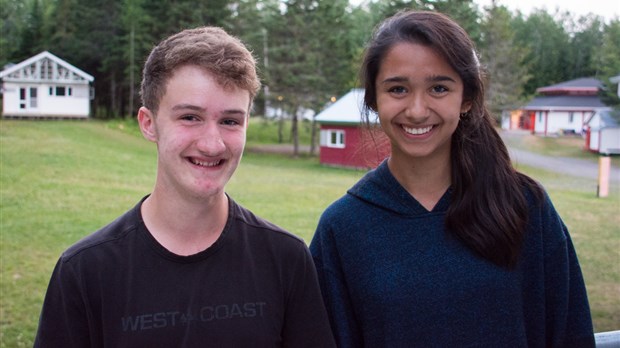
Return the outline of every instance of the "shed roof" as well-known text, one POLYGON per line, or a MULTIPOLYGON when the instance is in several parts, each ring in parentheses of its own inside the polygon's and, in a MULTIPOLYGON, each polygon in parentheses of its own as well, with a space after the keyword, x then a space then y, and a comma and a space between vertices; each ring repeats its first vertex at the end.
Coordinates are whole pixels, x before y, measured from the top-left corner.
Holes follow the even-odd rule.
POLYGON ((601 128, 615 128, 620 127, 620 110, 606 109, 604 110, 600 110, 596 113, 590 118, 587 123, 591 121, 598 115, 600 118, 601 128))
POLYGON ((606 106, 597 95, 574 95, 570 96, 564 95, 554 95, 550 96, 540 96, 536 97, 525 106, 522 108, 525 110, 550 110, 548 111, 557 110, 590 110, 607 107, 606 106))
POLYGON ((364 91, 363 89, 353 89, 320 112, 315 118, 316 121, 320 123, 360 123, 362 118, 364 91))
POLYGON ((42 52, 19 63, 11 66, 5 69, 0 72, 0 77, 6 81, 44 81, 42 80, 55 81, 64 80, 68 82, 76 82, 85 81, 92 82, 94 77, 47 51, 42 52), (45 64, 45 62, 50 62, 53 64, 45 64), (55 71, 53 66, 56 66, 55 71))
MULTIPOLYGON (((363 113, 364 107, 364 89, 356 88, 358 89, 352 89, 346 94, 320 112, 315 118, 316 121, 320 123, 342 123, 357 124, 361 123, 364 117, 363 113)), ((378 118, 375 113, 370 110, 371 116, 375 114, 375 117, 370 117, 370 123, 378 123, 378 118)))

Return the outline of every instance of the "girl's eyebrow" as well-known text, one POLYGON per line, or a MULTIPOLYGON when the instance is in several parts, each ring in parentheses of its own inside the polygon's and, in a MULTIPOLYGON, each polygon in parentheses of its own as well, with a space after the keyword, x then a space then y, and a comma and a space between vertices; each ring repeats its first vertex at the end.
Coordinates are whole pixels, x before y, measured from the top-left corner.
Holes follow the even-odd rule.
POLYGON ((398 83, 407 82, 410 80, 406 77, 400 76, 395 76, 393 77, 389 77, 381 81, 380 83, 384 84, 389 83, 398 83))
POLYGON ((426 81, 429 82, 441 82, 448 81, 456 83, 456 80, 453 78, 449 76, 443 75, 434 75, 426 78, 426 81))
MULTIPOLYGON (((455 79, 449 76, 445 75, 433 75, 426 78, 425 79, 426 82, 441 82, 448 81, 456 83, 455 79)), ((389 83, 399 83, 408 82, 409 78, 402 76, 396 76, 392 77, 389 77, 381 81, 380 83, 384 84, 389 83)))

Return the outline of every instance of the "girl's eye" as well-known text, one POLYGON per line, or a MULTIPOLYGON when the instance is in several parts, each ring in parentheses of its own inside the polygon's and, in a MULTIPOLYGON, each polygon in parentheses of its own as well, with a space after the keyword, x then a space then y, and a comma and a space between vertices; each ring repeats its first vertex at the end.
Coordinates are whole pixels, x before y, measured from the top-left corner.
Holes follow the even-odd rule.
POLYGON ((432 92, 436 94, 442 94, 448 91, 448 88, 444 87, 446 86, 439 85, 437 86, 433 86, 432 88, 432 92))
POLYGON ((398 94, 403 94, 407 92, 406 88, 401 86, 393 86, 395 87, 390 87, 388 90, 389 93, 398 94))

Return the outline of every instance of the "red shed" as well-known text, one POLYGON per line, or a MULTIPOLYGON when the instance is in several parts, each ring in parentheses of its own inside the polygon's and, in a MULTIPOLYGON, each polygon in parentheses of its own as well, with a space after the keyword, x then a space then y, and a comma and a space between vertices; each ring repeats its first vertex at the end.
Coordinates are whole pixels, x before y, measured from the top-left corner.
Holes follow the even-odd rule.
POLYGON ((390 152, 389 142, 381 130, 370 131, 362 125, 362 111, 364 89, 354 89, 329 106, 317 115, 315 119, 320 125, 320 163, 325 165, 363 169, 374 168, 384 159, 388 157, 390 152))

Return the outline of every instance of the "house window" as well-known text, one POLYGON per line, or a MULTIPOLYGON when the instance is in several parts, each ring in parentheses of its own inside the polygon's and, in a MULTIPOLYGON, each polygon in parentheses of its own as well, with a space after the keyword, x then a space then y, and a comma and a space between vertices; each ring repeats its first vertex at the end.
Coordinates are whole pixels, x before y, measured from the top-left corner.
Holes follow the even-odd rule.
POLYGON ((345 148, 345 134, 344 130, 327 129, 321 131, 321 145, 332 148, 345 148))
POLYGON ((538 121, 540 124, 543 120, 543 114, 542 112, 538 112, 538 121))
POLYGON ((574 119, 574 113, 572 112, 570 112, 568 116, 568 121, 569 123, 573 123, 574 119))
POLYGON ((72 96, 72 88, 70 87, 60 86, 56 86, 54 87, 50 87, 49 90, 49 95, 52 96, 72 96))
POLYGON ((30 107, 32 108, 36 108, 37 106, 37 88, 30 88, 30 107))
POLYGON ((27 104, 26 103, 26 88, 20 88, 19 90, 20 100, 19 105, 20 109, 25 109, 27 104))

